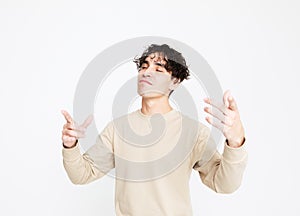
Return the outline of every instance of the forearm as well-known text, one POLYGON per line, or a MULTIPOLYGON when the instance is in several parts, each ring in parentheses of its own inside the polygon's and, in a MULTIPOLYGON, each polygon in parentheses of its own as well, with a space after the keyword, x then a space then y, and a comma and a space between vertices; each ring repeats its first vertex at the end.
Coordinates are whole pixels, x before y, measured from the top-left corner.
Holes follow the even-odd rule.
POLYGON ((221 156, 217 151, 209 161, 201 166, 195 165, 194 169, 198 170, 203 183, 216 192, 221 193, 232 193, 240 186, 247 161, 247 154, 243 146, 236 148, 232 148, 226 145, 224 148, 224 152, 221 156))
POLYGON ((72 183, 77 184, 87 184, 103 176, 105 174, 101 172, 95 167, 95 166, 92 160, 86 155, 82 155, 79 148, 78 143, 75 147, 67 149, 68 148, 63 148, 62 152, 63 156, 63 164, 66 171, 72 183))
POLYGON ((244 148, 244 146, 242 146, 238 148, 232 148, 226 145, 225 146, 224 151, 218 168, 216 171, 214 178, 214 183, 215 191, 219 193, 231 193, 237 190, 241 184, 244 171, 246 166, 247 160, 247 153, 244 148))

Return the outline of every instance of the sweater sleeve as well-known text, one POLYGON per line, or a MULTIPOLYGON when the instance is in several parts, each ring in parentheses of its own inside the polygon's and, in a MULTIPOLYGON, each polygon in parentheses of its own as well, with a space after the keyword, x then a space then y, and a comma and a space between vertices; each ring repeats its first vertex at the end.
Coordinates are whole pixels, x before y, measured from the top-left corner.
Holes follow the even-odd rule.
MULTIPOLYGON (((224 150, 222 156, 216 149, 211 155, 210 159, 204 163, 200 163, 201 160, 196 161, 193 168, 199 172, 202 182, 207 186, 213 190, 218 193, 231 193, 237 190, 241 184, 244 171, 246 166, 247 160, 247 153, 244 144, 241 147, 235 148, 228 146, 225 141, 224 150)), ((202 149, 203 147, 215 142, 210 138, 210 133, 208 129, 204 129, 206 130, 202 130, 201 139, 198 138, 197 147, 202 149)), ((203 150, 202 151, 202 158, 203 156, 203 150)))
POLYGON ((102 177, 103 176, 112 169, 114 168, 113 142, 113 131, 112 124, 109 124, 97 137, 96 142, 90 149, 82 155, 79 148, 79 142, 75 147, 68 149, 64 147, 62 151, 63 159, 63 164, 66 171, 72 183, 77 184, 87 184, 102 177))

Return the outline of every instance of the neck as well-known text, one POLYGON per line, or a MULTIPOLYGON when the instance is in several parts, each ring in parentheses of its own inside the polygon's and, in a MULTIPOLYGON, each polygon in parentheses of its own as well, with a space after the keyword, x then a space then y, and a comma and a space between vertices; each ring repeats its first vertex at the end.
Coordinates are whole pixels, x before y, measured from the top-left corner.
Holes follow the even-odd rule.
POLYGON ((166 96, 160 96, 162 97, 148 98, 143 97, 142 100, 142 105, 141 112, 146 115, 152 115, 157 113, 162 114, 164 114, 172 110, 173 108, 170 106, 168 97, 166 96))

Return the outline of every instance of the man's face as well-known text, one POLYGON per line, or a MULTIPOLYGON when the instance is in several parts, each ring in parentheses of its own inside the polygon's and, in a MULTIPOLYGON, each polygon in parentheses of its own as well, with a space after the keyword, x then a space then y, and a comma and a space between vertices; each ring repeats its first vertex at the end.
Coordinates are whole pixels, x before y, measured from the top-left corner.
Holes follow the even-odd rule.
POLYGON ((172 80, 171 72, 166 70, 165 66, 167 62, 164 60, 163 56, 159 53, 151 53, 145 60, 142 64, 139 71, 138 78, 138 95, 145 97, 159 97, 164 95, 168 96, 171 90, 172 90, 177 86, 173 83, 177 80, 174 77, 172 80))

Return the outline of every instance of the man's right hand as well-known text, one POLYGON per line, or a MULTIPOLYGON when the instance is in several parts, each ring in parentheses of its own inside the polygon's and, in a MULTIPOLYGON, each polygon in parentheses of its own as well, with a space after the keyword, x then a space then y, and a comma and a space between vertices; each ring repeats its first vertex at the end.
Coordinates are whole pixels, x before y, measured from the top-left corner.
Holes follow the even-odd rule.
POLYGON ((87 128, 91 123, 93 119, 92 115, 91 115, 80 125, 76 124, 72 117, 71 116, 67 111, 63 110, 61 111, 65 118, 66 122, 67 123, 63 126, 62 135, 62 141, 64 146, 68 148, 71 148, 75 146, 78 139, 81 138, 85 137, 85 133, 87 128))

